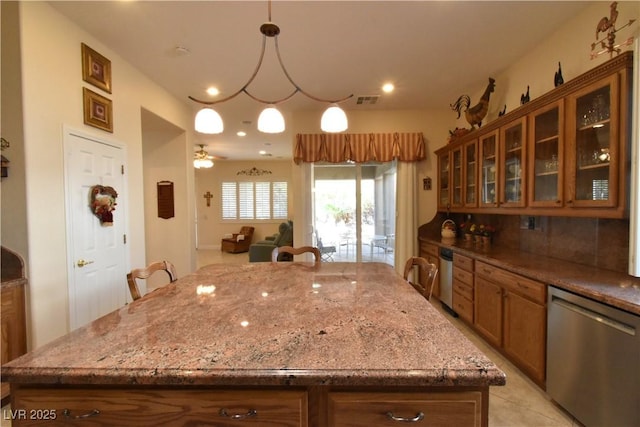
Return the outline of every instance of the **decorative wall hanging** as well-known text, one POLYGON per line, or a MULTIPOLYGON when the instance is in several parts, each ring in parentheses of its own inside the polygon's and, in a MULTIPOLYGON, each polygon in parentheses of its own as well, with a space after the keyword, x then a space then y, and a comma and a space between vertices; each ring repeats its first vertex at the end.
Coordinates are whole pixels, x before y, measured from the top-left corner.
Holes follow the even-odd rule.
POLYGON ((173 182, 169 181, 161 181, 157 183, 157 200, 158 216, 159 218, 168 219, 174 217, 174 186, 173 182))
POLYGON ((111 94, 111 61, 83 43, 81 43, 82 57, 82 68, 83 80, 111 94))
POLYGON ((266 175, 268 174, 272 174, 272 171, 263 169, 258 169, 255 167, 247 169, 238 171, 236 175, 258 176, 266 175))
POLYGON ((208 190, 202 197, 206 199, 206 203, 207 207, 210 207, 210 202, 213 197, 213 196, 208 190))
POLYGON ((464 112, 466 120, 472 127, 473 130, 476 124, 481 128, 482 122, 488 111, 488 106, 491 92, 494 92, 495 86, 495 79, 490 77, 488 86, 486 88, 477 105, 470 107, 470 97, 467 95, 461 95, 454 103, 450 105, 451 109, 458 113, 458 118, 460 118, 462 112, 464 112))
POLYGON ((91 188, 90 195, 91 202, 90 206, 94 214, 100 221, 102 226, 113 226, 113 216, 112 211, 115 210, 117 194, 116 190, 109 186, 96 185, 91 188))
POLYGON ((110 132, 113 132, 112 105, 112 101, 92 91, 87 88, 83 88, 84 123, 91 126, 110 132))

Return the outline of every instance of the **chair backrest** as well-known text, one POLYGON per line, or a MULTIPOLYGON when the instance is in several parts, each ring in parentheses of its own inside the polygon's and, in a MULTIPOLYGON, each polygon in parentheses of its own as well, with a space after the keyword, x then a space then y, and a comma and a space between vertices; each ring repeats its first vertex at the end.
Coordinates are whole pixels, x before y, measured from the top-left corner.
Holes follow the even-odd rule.
POLYGON ((309 246, 304 246, 296 248, 289 246, 282 246, 280 247, 275 247, 272 252, 272 262, 277 262, 279 254, 283 253, 287 253, 293 255, 298 255, 306 253, 313 253, 316 262, 320 262, 321 256, 319 249, 315 247, 309 246))
POLYGON ((241 234, 247 237, 252 236, 254 231, 254 227, 250 226, 244 226, 242 227, 241 228, 239 234, 241 234))
POLYGON ((403 277, 419 292, 428 300, 430 299, 438 272, 438 267, 434 264, 428 262, 425 258, 419 257, 411 257, 406 261, 403 277), (408 280, 409 274, 415 266, 416 266, 425 273, 424 285, 414 277, 414 282, 408 280))
POLYGON ((141 298, 140 292, 135 279, 147 279, 154 273, 158 271, 163 270, 167 273, 171 282, 175 282, 178 278, 174 265, 167 261, 158 261, 150 264, 146 268, 133 269, 127 276, 127 280, 130 292, 133 300, 141 298))

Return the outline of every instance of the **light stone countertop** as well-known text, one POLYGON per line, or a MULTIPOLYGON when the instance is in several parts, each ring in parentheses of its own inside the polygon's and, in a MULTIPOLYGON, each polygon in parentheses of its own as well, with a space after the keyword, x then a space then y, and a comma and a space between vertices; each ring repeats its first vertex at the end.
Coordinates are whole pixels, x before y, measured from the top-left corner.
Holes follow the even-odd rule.
POLYGON ((3 381, 25 384, 69 384, 100 385, 134 384, 187 386, 192 385, 302 386, 325 385, 356 386, 475 386, 505 385, 505 375, 440 313, 388 265, 379 263, 283 263, 210 265, 159 289, 130 304, 3 366, 3 381))

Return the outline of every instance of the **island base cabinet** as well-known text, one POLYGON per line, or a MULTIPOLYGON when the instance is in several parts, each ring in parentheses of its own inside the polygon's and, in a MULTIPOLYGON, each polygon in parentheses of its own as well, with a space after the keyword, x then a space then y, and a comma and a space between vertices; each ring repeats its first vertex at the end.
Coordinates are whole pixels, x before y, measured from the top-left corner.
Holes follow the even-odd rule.
POLYGON ((308 418, 307 409, 307 394, 305 390, 282 391, 278 390, 222 390, 218 391, 204 390, 130 389, 87 389, 33 388, 21 387, 16 390, 12 387, 12 409, 4 412, 3 418, 11 419, 13 427, 30 426, 88 426, 92 427, 135 426, 215 426, 220 427, 255 426, 266 427, 275 426, 306 427, 308 418))
POLYGON ((328 399, 329 425, 335 427, 372 427, 395 426, 405 424, 413 424, 434 427, 447 427, 482 426, 487 424, 483 420, 483 402, 487 402, 480 391, 470 392, 416 393, 385 393, 349 392, 329 393, 328 399))

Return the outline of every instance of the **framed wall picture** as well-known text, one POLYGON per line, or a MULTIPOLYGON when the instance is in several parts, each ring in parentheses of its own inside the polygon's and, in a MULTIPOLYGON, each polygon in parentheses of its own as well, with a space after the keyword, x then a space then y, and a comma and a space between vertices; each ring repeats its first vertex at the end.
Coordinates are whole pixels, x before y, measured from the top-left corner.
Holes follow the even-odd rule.
POLYGON ((111 94, 111 61, 86 45, 87 44, 81 43, 82 57, 82 68, 83 80, 111 94))
POLYGON ((91 126, 110 132, 113 132, 113 120, 112 101, 84 87, 83 92, 84 123, 91 126))

